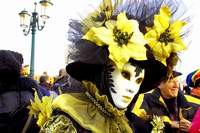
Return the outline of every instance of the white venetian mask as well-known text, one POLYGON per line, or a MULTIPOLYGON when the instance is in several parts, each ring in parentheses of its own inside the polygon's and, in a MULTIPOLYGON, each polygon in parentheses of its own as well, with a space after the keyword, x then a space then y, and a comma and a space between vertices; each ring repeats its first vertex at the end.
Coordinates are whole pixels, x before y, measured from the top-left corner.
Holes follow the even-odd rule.
POLYGON ((113 82, 114 87, 110 88, 109 90, 114 103, 117 108, 122 109, 126 108, 130 103, 134 97, 135 95, 139 90, 141 84, 144 78, 144 69, 138 68, 141 70, 142 70, 136 78, 136 66, 131 65, 131 63, 126 63, 123 68, 121 73, 119 70, 116 66, 113 66, 113 67, 115 70, 111 73, 114 84, 113 82))

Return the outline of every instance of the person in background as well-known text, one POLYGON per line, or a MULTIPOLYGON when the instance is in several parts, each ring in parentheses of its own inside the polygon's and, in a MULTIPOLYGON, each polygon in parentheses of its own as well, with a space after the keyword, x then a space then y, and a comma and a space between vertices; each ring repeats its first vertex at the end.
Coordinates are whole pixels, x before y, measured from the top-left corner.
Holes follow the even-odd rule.
POLYGON ((54 84, 59 86, 57 87, 62 87, 62 89, 58 89, 61 91, 59 92, 60 94, 67 93, 71 93, 76 92, 74 93, 79 92, 85 92, 85 90, 81 82, 75 79, 70 76, 69 78, 69 82, 68 80, 67 84, 56 84, 58 83, 54 84))
POLYGON ((179 77, 182 73, 175 71, 173 71, 173 76, 171 77, 167 77, 162 81, 160 85, 153 90, 139 95, 139 97, 136 102, 133 108, 132 112, 143 120, 147 122, 146 124, 141 125, 137 126, 140 127, 139 132, 144 133, 140 131, 144 131, 144 128, 150 128, 149 131, 151 131, 152 126, 150 122, 152 115, 158 116, 160 117, 160 121, 156 122, 158 123, 159 122, 163 124, 164 132, 168 133, 183 132, 188 132, 191 125, 191 123, 197 111, 200 106, 200 100, 188 95, 184 95, 179 88, 179 77))
POLYGON ((39 128, 37 124, 36 123, 36 119, 32 118, 30 119, 30 123, 28 126, 24 126, 28 120, 29 116, 29 109, 27 109, 27 106, 30 105, 30 99, 34 99, 34 95, 35 91, 37 92, 40 98, 42 97, 38 84, 34 79, 27 76, 22 75, 22 70, 23 58, 22 54, 14 51, 8 50, 0 50, 0 132, 3 133, 37 133, 39 132, 39 128), (34 88, 35 90, 32 89, 34 88))
POLYGON ((39 85, 43 88, 48 91, 50 95, 53 95, 53 101, 58 95, 55 91, 51 90, 52 87, 50 83, 49 82, 49 76, 45 74, 44 74, 40 76, 39 81, 39 85))
POLYGON ((182 90, 184 94, 191 95, 191 87, 188 86, 186 82, 185 82, 181 85, 183 86, 182 90))
POLYGON ((45 71, 44 70, 43 75, 48 75, 47 71, 45 71))
POLYGON ((55 77, 53 84, 52 89, 53 90, 59 94, 59 95, 63 93, 66 93, 68 89, 68 88, 71 84, 69 81, 69 76, 66 70, 62 68, 62 69, 59 70, 59 75, 55 77))
POLYGON ((200 69, 198 69, 192 72, 187 75, 186 82, 189 87, 191 87, 190 94, 191 95, 195 97, 200 99, 200 69))
POLYGON ((39 77, 38 76, 30 74, 28 74, 28 77, 31 78, 37 82, 39 87, 40 91, 41 94, 40 99, 42 99, 42 96, 50 96, 50 93, 45 89, 41 86, 39 84, 39 79, 35 77, 39 77))
POLYGON ((59 75, 55 77, 54 82, 55 83, 61 83, 62 84, 68 82, 69 75, 68 75, 67 71, 63 68, 59 70, 59 75))

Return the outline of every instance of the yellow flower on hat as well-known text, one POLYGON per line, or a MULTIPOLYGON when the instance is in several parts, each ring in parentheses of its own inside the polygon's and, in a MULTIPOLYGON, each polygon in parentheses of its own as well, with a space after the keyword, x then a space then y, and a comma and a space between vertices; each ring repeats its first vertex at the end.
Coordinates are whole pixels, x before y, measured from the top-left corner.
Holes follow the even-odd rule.
POLYGON ((121 0, 115 0, 115 3, 113 4, 112 0, 104 0, 104 1, 100 3, 100 4, 94 11, 89 13, 87 17, 82 20, 82 21, 84 24, 82 30, 83 34, 84 33, 88 32, 88 29, 92 28, 93 26, 98 27, 102 26, 105 22, 105 21, 110 19, 113 14, 113 13, 116 8, 121 2, 121 0))
POLYGON ((89 30, 83 38, 84 39, 90 40, 92 42, 96 43, 96 45, 101 46, 108 46, 109 54, 109 58, 116 64, 120 71, 126 62, 127 63, 131 57, 132 58, 138 60, 146 60, 146 48, 143 46, 147 43, 143 35, 138 28, 139 26, 138 22, 135 20, 128 20, 125 12, 118 14, 117 19, 117 21, 113 20, 109 20, 105 22, 106 27, 98 27, 100 28, 93 27, 89 30))
POLYGON ((36 117, 38 120, 37 119, 37 124, 41 127, 48 119, 50 116, 52 112, 51 104, 52 102, 52 96, 44 96, 43 95, 42 100, 40 100, 36 91, 35 90, 34 97, 34 101, 31 100, 33 99, 30 99, 31 105, 27 107, 30 111, 29 110, 29 114, 33 114, 35 119, 36 117))
POLYGON ((146 27, 147 31, 146 35, 145 33, 145 38, 148 42, 149 45, 152 49, 154 53, 156 60, 160 61, 161 62, 165 65, 166 65, 166 60, 169 56, 170 58, 170 53, 174 53, 179 52, 182 50, 186 50, 187 48, 184 44, 184 43, 181 37, 180 38, 180 34, 181 28, 188 22, 184 22, 177 20, 170 24, 171 11, 170 10, 168 6, 165 6, 160 9, 160 14, 154 16, 154 26, 152 27, 146 27))

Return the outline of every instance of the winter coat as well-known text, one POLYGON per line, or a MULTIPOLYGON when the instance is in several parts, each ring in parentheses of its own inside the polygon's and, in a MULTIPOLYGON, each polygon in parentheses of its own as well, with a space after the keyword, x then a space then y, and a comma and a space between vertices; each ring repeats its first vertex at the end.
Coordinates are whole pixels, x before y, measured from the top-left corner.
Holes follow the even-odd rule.
MULTIPOLYGON (((35 88, 41 98, 42 96, 40 91, 39 91, 37 82, 33 79, 26 77, 22 77, 18 79, 13 80, 15 81, 0 82, 0 132, 5 133, 21 133, 29 115, 29 109, 27 109, 27 106, 30 105, 30 99, 34 99, 34 92, 36 92, 32 89, 35 88)), ((36 121, 33 117, 31 121, 26 132, 27 133, 37 133, 39 130, 38 126, 36 125, 36 121)))
MULTIPOLYGON (((132 112, 141 117, 144 112, 145 112, 149 115, 165 116, 164 118, 165 130, 166 133, 171 133, 175 131, 171 128, 172 119, 171 121, 168 110, 161 95, 160 89, 159 88, 155 88, 155 89, 151 91, 146 93, 140 94, 136 102, 132 111, 132 112)), ((187 95, 184 95, 180 90, 177 97, 178 113, 178 118, 179 120, 184 118, 190 121, 193 119, 197 111, 200 106, 200 100, 191 96, 187 95)), ((151 129, 147 129, 150 131, 151 131, 151 129)), ((151 127, 150 125, 149 127, 151 127)), ((144 126, 143 128, 145 128, 144 126)))

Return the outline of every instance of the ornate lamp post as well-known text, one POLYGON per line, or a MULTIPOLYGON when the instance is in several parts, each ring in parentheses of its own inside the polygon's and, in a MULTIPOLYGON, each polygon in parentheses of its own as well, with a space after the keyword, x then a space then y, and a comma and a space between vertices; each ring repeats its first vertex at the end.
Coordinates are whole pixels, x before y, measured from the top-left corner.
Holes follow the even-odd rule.
POLYGON ((20 17, 20 26, 21 26, 23 30, 23 33, 26 37, 29 33, 31 29, 32 36, 31 47, 31 52, 30 69, 30 74, 33 75, 34 75, 34 65, 35 49, 35 39, 36 29, 38 29, 40 31, 44 28, 46 21, 49 17, 46 13, 47 12, 46 9, 51 6, 53 6, 53 4, 49 1, 51 0, 42 0, 39 2, 41 6, 41 14, 40 16, 43 20, 43 25, 40 26, 39 23, 39 16, 37 11, 36 13, 36 7, 37 3, 35 1, 34 6, 35 6, 34 8, 34 12, 32 12, 32 17, 25 9, 19 13, 20 17), (31 16, 29 24, 28 25, 27 21, 30 16, 31 16), (28 27, 29 27, 27 31, 26 28, 28 27))

